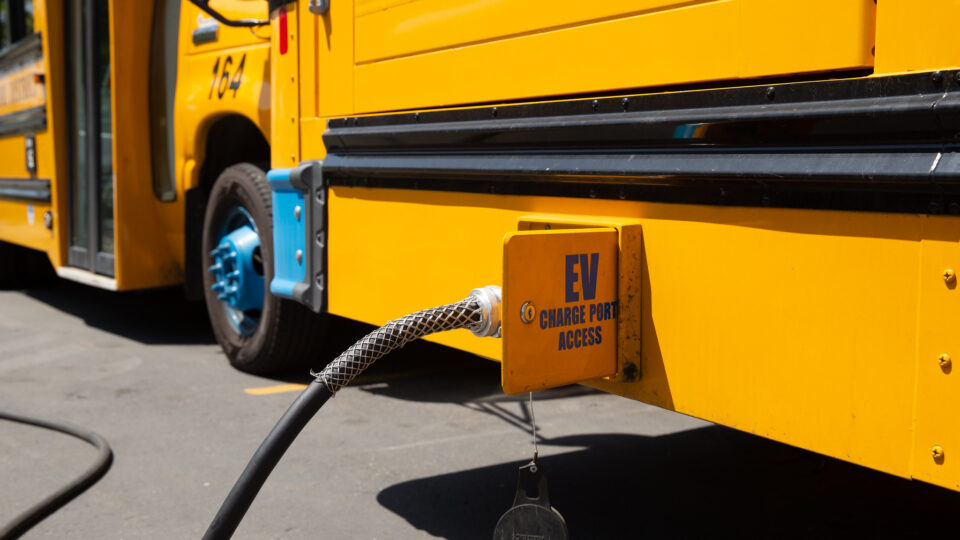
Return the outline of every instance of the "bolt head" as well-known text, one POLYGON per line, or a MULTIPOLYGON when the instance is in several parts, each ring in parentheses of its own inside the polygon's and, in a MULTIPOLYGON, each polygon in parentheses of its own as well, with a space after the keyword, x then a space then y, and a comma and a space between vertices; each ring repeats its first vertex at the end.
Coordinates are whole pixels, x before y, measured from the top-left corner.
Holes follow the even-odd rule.
POLYGON ((297 250, 295 253, 295 257, 298 264, 302 262, 303 258, 303 254, 302 250, 297 250))
POLYGON ((944 459, 944 452, 943 448, 939 445, 932 446, 931 455, 935 461, 940 462, 944 459))
POLYGON ((952 363, 952 360, 949 354, 941 354, 938 359, 939 360, 939 364, 941 368, 946 369, 950 367, 952 363))
POLYGON ((299 205, 294 208, 294 213, 295 219, 299 221, 301 217, 302 209, 299 205))
POLYGON ((526 301, 521 307, 521 321, 526 324, 530 324, 534 321, 536 313, 536 309, 532 302, 526 301))
POLYGON ((943 271, 941 275, 944 281, 948 283, 952 282, 956 279, 955 270, 948 268, 943 271))

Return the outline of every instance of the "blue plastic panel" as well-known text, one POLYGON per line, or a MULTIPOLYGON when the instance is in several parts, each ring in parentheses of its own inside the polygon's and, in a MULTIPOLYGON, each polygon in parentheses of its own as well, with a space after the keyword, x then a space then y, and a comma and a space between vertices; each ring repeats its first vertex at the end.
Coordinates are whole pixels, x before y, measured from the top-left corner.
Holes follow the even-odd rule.
POLYGON ((307 253, 305 248, 306 236, 304 194, 290 183, 291 169, 273 169, 266 175, 272 190, 273 219, 274 277, 270 284, 270 292, 280 297, 293 298, 294 286, 305 280, 305 266, 307 253), (298 250, 301 254, 300 261, 296 260, 298 250))

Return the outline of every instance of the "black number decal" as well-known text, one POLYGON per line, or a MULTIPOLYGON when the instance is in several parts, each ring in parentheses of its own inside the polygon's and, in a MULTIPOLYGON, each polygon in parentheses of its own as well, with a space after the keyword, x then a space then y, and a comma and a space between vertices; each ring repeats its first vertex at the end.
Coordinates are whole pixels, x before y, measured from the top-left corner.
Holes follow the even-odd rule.
POLYGON ((238 90, 242 81, 242 75, 244 67, 245 61, 245 53, 241 59, 241 60, 233 77, 229 87, 233 92, 233 97, 236 97, 237 90, 238 90))
POLYGON ((213 76, 209 93, 207 98, 211 100, 215 89, 219 100, 222 99, 225 93, 229 90, 233 90, 233 97, 236 97, 237 92, 243 80, 243 71, 245 63, 246 54, 244 53, 237 67, 236 72, 231 75, 230 68, 233 62, 232 57, 228 55, 224 60, 221 68, 221 58, 217 57, 216 62, 213 68, 213 76))
POLYGON ((232 64, 232 56, 227 56, 224 62, 217 90, 218 90, 218 98, 222 98, 228 87, 230 82, 230 76, 229 69, 232 64))
POLYGON ((213 70, 213 78, 211 84, 210 91, 207 99, 211 99, 212 97, 216 82, 220 64, 220 58, 218 57, 213 70))

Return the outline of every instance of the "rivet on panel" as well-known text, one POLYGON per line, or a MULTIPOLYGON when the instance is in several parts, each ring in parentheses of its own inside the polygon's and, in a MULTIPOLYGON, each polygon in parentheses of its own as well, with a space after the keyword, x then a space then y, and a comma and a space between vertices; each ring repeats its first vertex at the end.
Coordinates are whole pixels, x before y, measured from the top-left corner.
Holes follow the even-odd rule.
POLYGON ((303 258, 303 254, 302 250, 296 250, 295 255, 296 260, 298 264, 302 262, 303 258))
POLYGON ((943 271, 941 275, 943 279, 946 283, 951 283, 956 279, 955 272, 953 269, 948 268, 943 271))
POLYGON ((931 453, 933 458, 936 463, 941 464, 944 460, 944 450, 940 445, 936 445, 932 447, 931 453))
POLYGON ((952 360, 949 354, 941 354, 938 358, 939 364, 941 368, 945 371, 949 371, 952 365, 952 360))
POLYGON ((299 221, 301 217, 302 209, 299 205, 294 207, 294 213, 295 219, 299 221))

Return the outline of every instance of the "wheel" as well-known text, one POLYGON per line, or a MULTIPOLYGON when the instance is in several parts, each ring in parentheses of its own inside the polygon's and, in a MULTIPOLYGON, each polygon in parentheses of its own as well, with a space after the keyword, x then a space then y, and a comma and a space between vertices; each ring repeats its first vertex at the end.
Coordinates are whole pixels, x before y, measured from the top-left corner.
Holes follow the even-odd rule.
POLYGON ((212 188, 206 208, 203 228, 201 261, 204 266, 204 294, 208 313, 215 336, 232 365, 242 371, 257 374, 267 374, 307 364, 310 359, 318 356, 317 349, 322 340, 324 319, 292 301, 278 298, 269 293, 269 283, 273 276, 272 223, 272 206, 270 190, 264 171, 251 164, 238 164, 225 169, 212 188))

